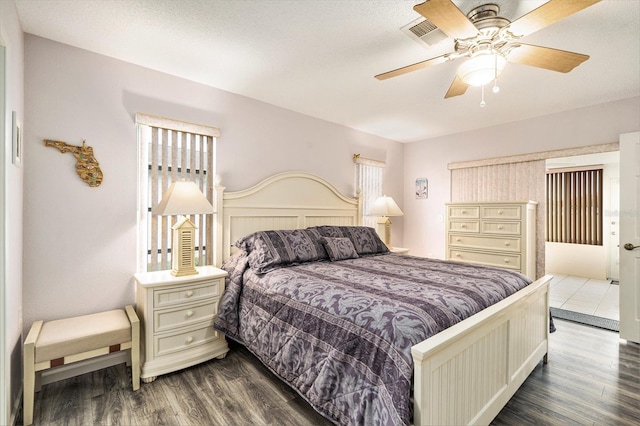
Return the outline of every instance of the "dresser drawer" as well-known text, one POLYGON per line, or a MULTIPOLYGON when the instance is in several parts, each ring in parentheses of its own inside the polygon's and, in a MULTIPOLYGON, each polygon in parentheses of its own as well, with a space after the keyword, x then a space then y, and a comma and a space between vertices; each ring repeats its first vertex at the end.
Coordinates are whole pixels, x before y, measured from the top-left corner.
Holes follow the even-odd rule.
POLYGON ((520 270, 521 267, 520 262, 520 255, 512 254, 500 254, 479 252, 458 250, 453 249, 449 251, 449 259, 472 263, 476 263, 512 269, 520 270))
POLYGON ((210 323, 204 326, 177 334, 154 336, 154 348, 155 356, 161 356, 185 350, 220 339, 221 335, 215 330, 210 323))
POLYGON ((493 234, 516 235, 521 235, 521 222, 512 222, 482 221, 481 224, 481 232, 484 233, 493 234))
POLYGON ((191 305, 176 309, 155 310, 154 315, 154 332, 162 332, 181 327, 185 327, 201 321, 209 321, 211 324, 218 308, 218 299, 195 305, 191 305))
POLYGON ((508 219, 521 220, 521 208, 518 206, 481 206, 481 218, 486 219, 508 219))
POLYGON ((448 209, 449 210, 448 215, 449 218, 463 219, 468 218, 476 219, 480 218, 480 208, 477 206, 449 206, 448 209))
POLYGON ((453 220, 449 222, 449 231, 455 232, 480 233, 480 221, 465 221, 453 220))
POLYGON ((521 250, 521 238, 504 238, 468 235, 455 235, 449 234, 449 245, 452 246, 474 248, 496 250, 514 252, 519 253, 521 250))
POLYGON ((160 289, 154 291, 154 307, 157 308, 167 307, 180 304, 187 302, 191 303, 221 295, 221 282, 222 278, 210 280, 206 282, 188 286, 176 287, 164 290, 160 289))

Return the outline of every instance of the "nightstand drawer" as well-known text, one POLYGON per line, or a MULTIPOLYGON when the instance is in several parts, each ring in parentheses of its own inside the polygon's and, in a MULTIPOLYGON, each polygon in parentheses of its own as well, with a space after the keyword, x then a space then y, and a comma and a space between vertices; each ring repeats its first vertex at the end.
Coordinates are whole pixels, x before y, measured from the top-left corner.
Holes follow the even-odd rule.
POLYGON ((466 235, 449 234, 449 245, 453 246, 486 249, 515 252, 518 253, 521 251, 521 238, 506 238, 466 235))
POLYGON ((497 222, 483 221, 482 224, 481 232, 484 233, 500 234, 511 235, 521 235, 521 222, 497 222))
POLYGON ((221 335, 215 330, 211 324, 207 324, 206 326, 178 334, 162 335, 154 337, 154 342, 155 356, 161 356, 185 350, 220 339, 221 335))
POLYGON ((218 308, 218 299, 196 305, 191 305, 177 309, 159 310, 154 312, 154 333, 162 332, 177 328, 191 325, 198 322, 205 321, 212 323, 213 319, 218 308))
POLYGON ((458 232, 478 233, 480 230, 480 221, 465 221, 453 220, 449 222, 449 231, 458 232))
POLYGON ((520 255, 504 254, 499 254, 479 252, 456 250, 450 250, 449 254, 449 258, 453 260, 489 265, 518 270, 520 269, 520 255))
POLYGON ((167 307, 187 302, 190 303, 220 295, 221 291, 220 281, 223 279, 215 279, 202 284, 179 287, 175 287, 163 290, 154 290, 154 307, 157 308, 167 307))

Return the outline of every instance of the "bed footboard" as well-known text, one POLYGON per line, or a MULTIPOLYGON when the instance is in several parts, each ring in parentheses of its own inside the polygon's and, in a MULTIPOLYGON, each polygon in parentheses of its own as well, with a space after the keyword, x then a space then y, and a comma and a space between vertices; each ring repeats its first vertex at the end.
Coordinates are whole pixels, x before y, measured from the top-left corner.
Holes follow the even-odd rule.
POLYGON ((549 324, 549 286, 552 276, 546 275, 513 295, 444 331, 412 347, 414 363, 414 422, 415 426, 436 425, 486 424, 491 422, 525 380, 542 358, 546 361, 548 350, 549 324))

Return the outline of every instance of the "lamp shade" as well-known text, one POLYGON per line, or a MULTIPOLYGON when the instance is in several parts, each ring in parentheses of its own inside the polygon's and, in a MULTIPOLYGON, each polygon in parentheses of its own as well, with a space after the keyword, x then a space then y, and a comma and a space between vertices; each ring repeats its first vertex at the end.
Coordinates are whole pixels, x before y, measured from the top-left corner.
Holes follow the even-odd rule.
POLYGON ((206 214, 215 213, 212 205, 198 188, 194 182, 182 180, 172 183, 165 193, 161 201, 152 211, 153 214, 166 216, 171 215, 206 214))
POLYGON ((383 216, 404 216, 402 211, 392 197, 382 196, 377 198, 372 207, 368 210, 368 215, 383 216))

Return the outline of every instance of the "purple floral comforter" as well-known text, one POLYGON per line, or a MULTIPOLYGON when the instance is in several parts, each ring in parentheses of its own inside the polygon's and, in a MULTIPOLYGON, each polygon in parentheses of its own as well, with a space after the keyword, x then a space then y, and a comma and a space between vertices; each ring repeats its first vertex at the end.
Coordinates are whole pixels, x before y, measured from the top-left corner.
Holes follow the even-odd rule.
POLYGON ((339 425, 406 425, 412 422, 412 392, 413 362, 410 351, 412 346, 514 293, 532 281, 517 272, 494 268, 394 254, 387 254, 333 262, 323 261, 306 263, 258 275, 249 268, 246 256, 239 252, 222 265, 229 273, 215 328, 244 345, 283 380, 299 392, 318 412, 339 425))

